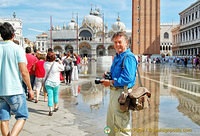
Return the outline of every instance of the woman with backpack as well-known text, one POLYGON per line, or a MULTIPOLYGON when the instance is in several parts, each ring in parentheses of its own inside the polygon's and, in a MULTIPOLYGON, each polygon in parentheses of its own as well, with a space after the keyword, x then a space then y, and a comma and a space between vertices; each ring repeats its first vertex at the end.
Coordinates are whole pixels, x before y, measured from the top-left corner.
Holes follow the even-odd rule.
POLYGON ((72 64, 73 64, 70 51, 67 53, 67 55, 63 62, 65 74, 66 76, 66 84, 69 85, 71 84, 72 71, 73 67, 72 69, 72 64))

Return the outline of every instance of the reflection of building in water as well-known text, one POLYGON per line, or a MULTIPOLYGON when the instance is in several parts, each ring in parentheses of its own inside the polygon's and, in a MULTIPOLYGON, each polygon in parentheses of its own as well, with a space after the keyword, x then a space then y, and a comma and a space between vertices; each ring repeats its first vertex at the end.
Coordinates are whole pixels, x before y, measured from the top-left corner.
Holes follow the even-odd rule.
POLYGON ((92 82, 89 82, 89 83, 81 85, 80 87, 83 100, 83 101, 89 105, 90 105, 91 110, 93 109, 97 110, 101 107, 99 107, 103 100, 104 95, 103 92, 103 86, 101 85, 96 85, 92 82))
POLYGON ((161 65, 160 72, 160 82, 164 83, 165 84, 160 84, 160 95, 163 96, 169 96, 170 94, 171 87, 167 86, 169 83, 171 86, 172 82, 172 68, 171 70, 168 66, 164 65, 162 67, 161 65))
POLYGON ((79 92, 80 94, 80 89, 78 85, 79 84, 73 84, 71 89, 73 97, 74 96, 78 96, 79 92))
POLYGON ((80 72, 81 74, 85 74, 85 76, 88 72, 88 66, 86 65, 81 65, 80 68, 80 72))
MULTIPOLYGON (((159 129, 158 123, 159 119, 159 109, 160 99, 159 101, 160 93, 160 88, 159 84, 143 78, 140 80, 142 80, 143 86, 144 86, 150 90, 152 94, 151 97, 151 99, 150 108, 137 112, 132 112, 132 127, 133 131, 134 129, 136 130, 132 132, 132 136, 140 135, 141 136, 157 136, 158 134, 158 132, 153 132, 150 130, 154 130, 159 129), (140 129, 144 129, 144 131, 145 132, 138 132, 136 131, 140 129), (145 129, 146 129, 148 130, 145 131, 145 129)), ((140 74, 144 76, 145 77, 149 77, 148 73, 142 73, 142 70, 140 70, 140 74)), ((135 87, 139 86, 138 85, 138 79, 137 77, 135 87)), ((158 78, 155 80, 159 80, 160 77, 158 76, 154 78, 158 78)))
POLYGON ((177 77, 175 77, 173 83, 173 85, 183 89, 187 92, 194 95, 199 96, 200 96, 200 84, 197 82, 200 82, 196 80, 198 79, 188 79, 188 80, 177 77))
POLYGON ((179 91, 179 92, 172 90, 172 93, 176 95, 179 101, 179 105, 178 105, 177 109, 181 112, 186 116, 188 117, 194 122, 199 125, 200 125, 200 101, 199 97, 190 95, 186 93, 182 92, 179 91))
POLYGON ((77 94, 75 91, 74 93, 73 87, 68 87, 62 90, 60 90, 59 96, 60 94, 59 98, 60 97, 65 101, 63 102, 68 103, 63 105, 65 109, 66 108, 70 108, 66 105, 70 104, 73 105, 77 105, 78 103, 76 95, 77 95, 78 91, 77 94), (74 96, 75 94, 75 98, 74 96))

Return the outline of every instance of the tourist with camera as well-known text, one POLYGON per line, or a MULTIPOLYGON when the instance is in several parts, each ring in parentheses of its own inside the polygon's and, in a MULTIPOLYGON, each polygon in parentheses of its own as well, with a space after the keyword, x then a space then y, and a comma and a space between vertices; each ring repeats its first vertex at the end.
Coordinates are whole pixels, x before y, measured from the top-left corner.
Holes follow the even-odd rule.
POLYGON ((55 113, 58 109, 59 92, 60 84, 60 72, 63 71, 64 71, 64 67, 61 61, 56 62, 56 56, 54 52, 49 52, 47 53, 46 62, 44 64, 45 73, 45 77, 44 82, 46 90, 47 90, 48 98, 49 116, 51 116, 53 115, 53 111, 55 111, 55 113), (53 109, 54 106, 54 110, 53 109))
POLYGON ((110 136, 121 135, 130 135, 130 131, 124 131, 130 129, 129 120, 130 122, 130 115, 129 111, 123 112, 125 111, 120 110, 120 106, 118 102, 118 99, 120 95, 124 92, 124 89, 131 88, 135 85, 136 74, 137 66, 138 63, 133 53, 128 48, 128 38, 125 32, 118 32, 113 35, 112 40, 114 43, 114 47, 116 51, 117 52, 115 57, 114 58, 113 63, 110 70, 110 73, 105 72, 107 73, 104 74, 104 78, 111 77, 110 79, 105 79, 101 80, 101 84, 105 86, 106 87, 110 86, 110 97, 107 114, 107 127, 110 127, 111 131, 110 136))

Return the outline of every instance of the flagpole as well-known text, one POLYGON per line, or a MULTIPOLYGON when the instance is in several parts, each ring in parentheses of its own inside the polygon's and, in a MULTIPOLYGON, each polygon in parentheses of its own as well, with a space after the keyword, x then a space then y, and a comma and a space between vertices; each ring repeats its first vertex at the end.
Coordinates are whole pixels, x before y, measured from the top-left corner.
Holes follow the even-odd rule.
POLYGON ((50 28, 51 26, 50 33, 50 45, 52 49, 52 16, 50 16, 50 28))
POLYGON ((77 53, 79 56, 79 51, 78 38, 78 11, 77 13, 77 53))

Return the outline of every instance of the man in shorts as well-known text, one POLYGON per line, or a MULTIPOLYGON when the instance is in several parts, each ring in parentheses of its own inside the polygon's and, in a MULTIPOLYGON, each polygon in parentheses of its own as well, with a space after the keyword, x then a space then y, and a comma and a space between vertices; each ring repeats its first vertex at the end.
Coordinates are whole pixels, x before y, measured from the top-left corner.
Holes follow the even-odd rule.
POLYGON ((26 97, 22 87, 22 79, 26 84, 28 88, 30 97, 31 98, 33 99, 34 95, 30 82, 29 72, 28 71, 26 65, 26 60, 25 53, 22 47, 21 47, 13 42, 15 34, 14 35, 14 30, 11 24, 6 22, 0 25, 0 32, 1 36, 4 41, 0 43, 0 97, 0 114, 1 128, 1 132, 3 136, 12 135, 18 135, 22 129, 28 116, 28 110, 26 102, 26 97), (9 130, 9 126, 8 124, 11 117, 11 112, 15 113, 15 117, 16 121, 11 131, 9 130))

